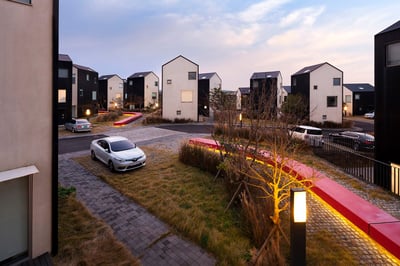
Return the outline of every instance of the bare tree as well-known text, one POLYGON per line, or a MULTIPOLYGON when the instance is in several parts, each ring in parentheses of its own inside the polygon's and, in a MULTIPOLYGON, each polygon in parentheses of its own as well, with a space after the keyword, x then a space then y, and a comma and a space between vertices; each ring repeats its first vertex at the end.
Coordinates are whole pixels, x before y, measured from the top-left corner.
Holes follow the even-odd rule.
MULTIPOLYGON (((221 167, 225 172, 229 182, 237 186, 227 207, 228 209, 235 199, 240 199, 243 207, 248 214, 258 249, 254 256, 253 264, 260 265, 267 263, 271 265, 284 265, 285 261, 281 253, 281 239, 287 239, 281 225, 282 215, 288 208, 290 192, 290 188, 302 186, 306 187, 310 184, 308 179, 301 179, 293 172, 287 170, 291 160, 298 150, 299 145, 294 145, 293 141, 287 133, 288 121, 278 119, 276 104, 276 90, 267 90, 265 83, 260 90, 251 92, 248 104, 247 113, 243 114, 245 121, 243 128, 234 123, 238 114, 231 109, 224 101, 223 97, 215 97, 220 115, 216 121, 216 126, 225 129, 213 134, 214 139, 222 144, 226 152, 221 167), (263 214, 268 211, 268 215, 263 214)), ((267 86, 273 89, 274 86, 267 86)))

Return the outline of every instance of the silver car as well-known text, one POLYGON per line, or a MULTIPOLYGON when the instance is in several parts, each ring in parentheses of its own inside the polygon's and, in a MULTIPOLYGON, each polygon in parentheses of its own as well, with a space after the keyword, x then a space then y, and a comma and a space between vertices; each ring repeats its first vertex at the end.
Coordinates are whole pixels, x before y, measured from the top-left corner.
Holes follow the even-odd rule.
POLYGON ((134 169, 145 166, 146 162, 146 156, 144 152, 137 145, 126 138, 121 136, 111 136, 98 139, 92 141, 90 145, 91 158, 94 160, 98 160, 107 165, 112 172, 117 171, 121 172, 134 169))
POLYGON ((72 132, 90 132, 92 128, 92 124, 86 119, 82 119, 72 118, 71 120, 66 122, 64 125, 64 126, 66 130, 70 130, 72 132))

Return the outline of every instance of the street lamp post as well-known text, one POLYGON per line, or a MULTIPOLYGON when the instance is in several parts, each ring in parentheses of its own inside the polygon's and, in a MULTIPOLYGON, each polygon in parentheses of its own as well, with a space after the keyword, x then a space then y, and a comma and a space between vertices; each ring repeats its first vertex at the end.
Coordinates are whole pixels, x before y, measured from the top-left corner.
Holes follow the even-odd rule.
POLYGON ((290 265, 295 266, 306 266, 306 220, 307 216, 306 207, 306 191, 302 188, 292 188, 290 191, 290 206, 291 210, 290 221, 290 247, 291 261, 290 265))

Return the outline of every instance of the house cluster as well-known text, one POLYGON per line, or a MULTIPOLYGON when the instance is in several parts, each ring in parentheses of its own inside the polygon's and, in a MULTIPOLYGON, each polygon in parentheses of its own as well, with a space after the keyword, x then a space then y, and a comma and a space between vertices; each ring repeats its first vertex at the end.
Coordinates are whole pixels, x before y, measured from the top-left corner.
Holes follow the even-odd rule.
MULTIPOLYGON (((97 72, 89 67, 74 64, 68 55, 59 54, 58 118, 60 125, 72 117, 80 117, 94 114, 101 110, 123 109, 128 110, 140 110, 157 107, 161 104, 162 116, 166 119, 183 119, 195 121, 199 121, 201 117, 212 117, 212 110, 210 106, 210 96, 213 90, 217 88, 222 89, 222 80, 216 72, 199 73, 199 65, 181 55, 162 65, 162 78, 161 89, 159 85, 159 77, 152 71, 134 73, 125 80, 116 74, 99 76, 97 72)), ((324 61, 324 63, 304 67, 295 73, 291 75, 291 86, 282 85, 282 75, 280 71, 256 72, 250 77, 250 87, 240 87, 235 91, 223 91, 235 98, 237 110, 246 109, 246 102, 250 94, 264 89, 270 93, 272 108, 279 110, 289 94, 301 94, 305 100, 308 107, 310 121, 321 123, 328 121, 341 124, 343 116, 361 115, 374 109, 374 87, 366 83, 343 84, 343 71, 324 61)))

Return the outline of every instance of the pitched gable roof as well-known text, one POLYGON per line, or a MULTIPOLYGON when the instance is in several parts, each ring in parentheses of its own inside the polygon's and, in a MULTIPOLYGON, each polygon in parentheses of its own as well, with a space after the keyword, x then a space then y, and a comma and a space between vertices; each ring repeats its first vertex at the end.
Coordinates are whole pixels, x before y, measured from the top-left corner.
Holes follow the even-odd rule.
POLYGON ((354 92, 374 92, 375 90, 374 86, 368 83, 347 83, 342 85, 351 91, 354 92))
POLYGON ((128 78, 132 78, 145 77, 150 74, 154 72, 151 71, 147 71, 143 72, 139 72, 135 73, 128 77, 128 78))
POLYGON ((268 72, 257 72, 253 73, 253 74, 250 79, 259 79, 272 78, 276 78, 280 75, 280 71, 272 71, 268 72))
POLYGON ((72 59, 66 54, 59 54, 58 56, 58 60, 61 61, 65 61, 72 62, 72 59))
POLYGON ((307 73, 313 72, 314 71, 320 67, 326 64, 327 64, 332 67, 342 72, 341 70, 335 67, 327 62, 323 62, 325 63, 316 64, 316 65, 307 66, 301 69, 292 75, 297 75, 307 73))
POLYGON ((179 58, 182 58, 189 62, 191 62, 191 63, 196 65, 197 66, 199 65, 197 64, 192 61, 181 55, 178 56, 173 59, 162 65, 162 67, 174 61, 179 58))
POLYGON ((94 72, 98 73, 97 72, 89 67, 84 66, 75 64, 73 64, 73 66, 79 69, 89 71, 94 72))
POLYGON ((111 74, 109 75, 103 75, 99 77, 99 80, 107 80, 115 76, 119 77, 120 78, 117 74, 111 74))
POLYGON ((241 94, 241 95, 245 95, 250 94, 250 87, 240 87, 238 88, 241 94))
POLYGON ((379 34, 385 33, 399 29, 400 29, 400 20, 398 21, 392 25, 378 33, 379 34))

